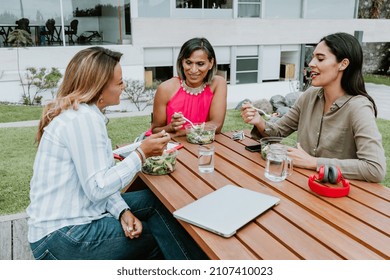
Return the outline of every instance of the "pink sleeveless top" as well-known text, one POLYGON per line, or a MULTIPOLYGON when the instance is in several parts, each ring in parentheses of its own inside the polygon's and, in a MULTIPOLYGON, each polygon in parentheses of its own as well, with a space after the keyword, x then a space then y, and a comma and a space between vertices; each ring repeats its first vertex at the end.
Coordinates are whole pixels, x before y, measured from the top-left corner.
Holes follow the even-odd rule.
POLYGON ((192 95, 187 93, 181 86, 175 95, 171 99, 168 103, 166 108, 167 120, 167 124, 169 124, 171 120, 172 115, 176 112, 182 112, 183 115, 194 123, 201 122, 206 122, 208 117, 211 104, 214 95, 208 84, 200 95, 192 95))
MULTIPOLYGON (((176 112, 182 112, 183 116, 190 120, 194 123, 201 123, 207 121, 212 100, 214 95, 210 88, 208 84, 207 84, 204 90, 201 94, 197 95, 192 95, 188 93, 184 90, 181 85, 179 89, 173 97, 169 101, 166 108, 167 124, 171 122, 172 115, 176 112)), ((151 129, 146 132, 147 136, 151 134, 151 129)), ((183 125, 183 130, 185 125, 183 125)))

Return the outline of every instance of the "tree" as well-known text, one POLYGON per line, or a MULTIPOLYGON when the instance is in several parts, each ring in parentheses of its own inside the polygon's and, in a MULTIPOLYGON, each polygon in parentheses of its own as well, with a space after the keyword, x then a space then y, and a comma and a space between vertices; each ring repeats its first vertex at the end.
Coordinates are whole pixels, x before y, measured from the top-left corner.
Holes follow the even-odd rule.
POLYGON ((51 68, 50 72, 45 68, 36 69, 36 68, 31 67, 26 69, 26 73, 25 76, 26 80, 27 92, 22 96, 24 105, 28 105, 39 104, 41 103, 42 96, 39 95, 41 92, 57 87, 58 83, 62 77, 61 72, 56 68, 51 68), (33 88, 36 90, 33 93, 33 88))
POLYGON ((373 0, 370 12, 370 18, 375 19, 379 19, 381 15, 382 5, 383 7, 384 1, 385 0, 373 0))
POLYGON ((124 95, 135 105, 138 110, 138 111, 142 111, 153 104, 155 94, 157 86, 162 82, 158 81, 155 81, 151 87, 145 87, 145 85, 142 81, 138 80, 134 80, 128 79, 129 80, 125 80, 126 86, 124 90, 124 95))

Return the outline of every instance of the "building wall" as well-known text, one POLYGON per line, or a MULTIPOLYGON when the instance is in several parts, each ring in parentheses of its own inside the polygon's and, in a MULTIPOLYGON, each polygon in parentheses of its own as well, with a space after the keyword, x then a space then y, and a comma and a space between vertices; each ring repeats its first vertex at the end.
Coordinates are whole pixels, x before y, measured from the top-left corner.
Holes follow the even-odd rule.
MULTIPOLYGON (((66 67, 72 57, 79 51, 88 46, 81 46, 63 47, 39 47, 19 48, 19 50, 15 48, 0 48, 0 56, 2 57, 0 65, 0 102, 10 102, 17 103, 22 101, 22 90, 20 83, 18 72, 17 53, 19 52, 19 57, 21 74, 24 78, 24 72, 26 68, 31 67, 41 68, 44 67, 49 69, 55 67, 64 73, 66 67)), ((124 53, 121 62, 123 70, 123 79, 130 78, 140 80, 144 80, 143 49, 129 45, 107 45, 108 48, 124 53)), ((52 98, 51 93, 47 91, 43 96, 43 102, 52 98)))
POLYGON ((206 19, 202 20, 196 19, 188 19, 184 20, 180 19, 150 18, 137 18, 132 20, 133 32, 133 42, 135 46, 152 47, 165 47, 180 46, 187 39, 198 36, 203 36, 210 39, 211 43, 215 46, 224 46, 289 44, 316 43, 325 35, 336 32, 345 32, 353 34, 356 30, 363 31, 363 42, 385 42, 390 40, 390 20, 382 19, 371 20, 366 19, 333 20, 317 19, 254 19, 250 18, 230 19, 206 19))
MULTIPOLYGON (((104 46, 125 53, 121 62, 124 72, 124 78, 144 79, 144 66, 175 66, 175 61, 180 47, 186 39, 199 36, 208 38, 216 50, 218 63, 229 64, 234 68, 237 53, 242 48, 257 48, 259 53, 259 80, 276 78, 268 75, 271 68, 280 63, 295 63, 295 79, 299 78, 301 72, 299 63, 300 57, 299 49, 302 44, 315 44, 326 34, 342 31, 354 34, 355 31, 363 31, 363 47, 375 43, 390 42, 390 20, 382 19, 353 19, 357 12, 353 9, 355 0, 343 1, 349 11, 333 13, 334 19, 329 21, 331 10, 321 9, 323 1, 317 0, 288 0, 295 10, 289 12, 287 8, 283 10, 284 14, 278 16, 276 7, 287 0, 264 1, 262 14, 265 19, 255 18, 233 18, 231 13, 221 13, 221 18, 213 18, 210 10, 203 14, 204 18, 182 18, 176 13, 181 12, 197 12, 195 11, 175 11, 173 4, 166 6, 167 0, 160 2, 164 4, 164 16, 158 17, 153 13, 145 14, 145 5, 150 2, 139 0, 131 0, 132 28, 132 45, 106 45, 104 46), (268 58, 272 56, 278 59, 274 66, 268 58), (301 15, 296 7, 297 2, 302 4, 301 15), (275 50, 279 52, 279 56, 275 54, 275 50), (344 16, 348 19, 339 19, 344 16)), ((20 69, 24 70, 28 67, 56 67, 63 71, 71 58, 77 51, 88 46, 54 46, 50 47, 19 48, 20 62, 20 69)), ((17 65, 17 50, 13 48, 0 48, 0 55, 2 59, 0 66, 0 101, 18 102, 21 92, 18 80, 17 65)), ((233 71, 231 79, 233 83, 229 85, 228 102, 234 102, 246 97, 253 99, 261 95, 264 99, 276 94, 285 94, 292 91, 290 81, 271 83, 262 83, 246 85, 235 85, 235 75, 233 71), (273 83, 274 89, 270 90, 273 83)), ((374 47, 366 56, 371 58, 380 56, 374 47)), ((339 0, 330 0, 325 3, 330 8, 329 2, 339 0)), ((104 37, 109 36, 105 30, 104 37)), ((232 3, 237 6, 237 1, 232 3)), ((370 58, 368 62, 374 61, 370 58)))

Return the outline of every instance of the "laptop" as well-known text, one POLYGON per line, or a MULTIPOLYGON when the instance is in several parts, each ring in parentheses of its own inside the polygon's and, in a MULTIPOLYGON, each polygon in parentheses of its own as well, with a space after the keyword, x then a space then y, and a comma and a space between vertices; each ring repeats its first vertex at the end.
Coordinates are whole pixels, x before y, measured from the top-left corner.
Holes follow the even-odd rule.
POLYGON ((224 237, 230 237, 234 235, 236 231, 266 211, 279 203, 279 198, 233 185, 227 185, 173 212, 174 217, 180 220, 184 221, 212 232, 224 237))

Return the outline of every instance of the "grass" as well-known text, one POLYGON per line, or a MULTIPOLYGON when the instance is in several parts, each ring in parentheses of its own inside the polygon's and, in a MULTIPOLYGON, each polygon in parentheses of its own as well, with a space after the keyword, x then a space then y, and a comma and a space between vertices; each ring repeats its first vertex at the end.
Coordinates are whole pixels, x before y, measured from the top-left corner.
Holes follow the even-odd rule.
POLYGON ((0 104, 0 123, 14 122, 21 121, 36 120, 40 119, 43 107, 39 106, 13 105, 15 104, 0 104))
POLYGON ((366 74, 364 77, 365 82, 368 83, 381 84, 385 85, 390 86, 390 76, 377 75, 371 74, 366 74))

